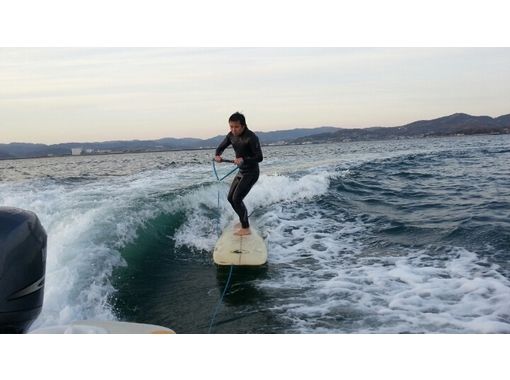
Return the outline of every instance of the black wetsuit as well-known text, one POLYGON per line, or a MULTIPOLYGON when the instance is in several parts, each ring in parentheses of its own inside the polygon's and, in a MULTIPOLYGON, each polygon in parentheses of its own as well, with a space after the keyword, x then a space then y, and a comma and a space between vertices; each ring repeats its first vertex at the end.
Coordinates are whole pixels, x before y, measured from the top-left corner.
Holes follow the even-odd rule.
POLYGON ((239 171, 231 185, 228 196, 228 200, 239 217, 242 228, 249 228, 248 213, 243 201, 244 199, 258 179, 259 175, 259 167, 258 163, 262 161, 263 157, 258 138, 252 131, 246 127, 240 136, 235 136, 230 132, 221 143, 216 150, 216 155, 220 156, 229 145, 233 146, 235 152, 236 158, 242 158, 243 162, 239 167, 239 171))

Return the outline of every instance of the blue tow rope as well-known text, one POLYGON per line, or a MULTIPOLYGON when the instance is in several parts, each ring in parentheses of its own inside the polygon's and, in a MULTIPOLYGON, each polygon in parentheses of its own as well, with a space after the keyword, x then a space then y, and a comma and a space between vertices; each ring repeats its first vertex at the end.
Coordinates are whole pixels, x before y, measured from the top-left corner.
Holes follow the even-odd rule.
MULTIPOLYGON (((220 179, 217 172, 215 164, 215 160, 213 158, 212 164, 214 173, 218 181, 221 181, 230 175, 235 171, 239 169, 238 167, 235 168, 225 175, 220 179)), ((223 160, 222 162, 234 163, 234 161, 228 160, 223 160)))
POLYGON ((215 310, 211 319, 208 332, 210 334, 212 330, 213 324, 220 306, 222 303, 224 297, 230 284, 230 282, 234 266, 235 265, 231 265, 228 278, 222 294, 220 298, 220 299, 216 305, 215 310))
MULTIPOLYGON (((231 265, 227 281, 221 296, 217 304, 216 304, 214 312, 210 322, 208 333, 211 333, 215 318, 219 310, 219 308, 223 301, 223 299, 229 287, 233 271, 234 265, 231 265)), ((214 158, 212 162, 213 167, 213 171, 216 179, 220 182, 227 177, 236 171, 239 168, 237 167, 232 170, 227 174, 220 178, 218 175, 215 164, 214 158)), ((218 237, 219 235, 219 228, 220 206, 220 190, 218 189, 218 209, 217 232, 218 237)), ((225 162, 233 163, 233 161, 227 160, 222 161, 225 162)))

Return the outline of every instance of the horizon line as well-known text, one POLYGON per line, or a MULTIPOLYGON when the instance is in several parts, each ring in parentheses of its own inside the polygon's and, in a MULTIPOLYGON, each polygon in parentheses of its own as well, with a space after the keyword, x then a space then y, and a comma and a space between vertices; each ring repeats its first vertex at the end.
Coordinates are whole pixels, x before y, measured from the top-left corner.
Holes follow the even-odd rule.
MULTIPOLYGON (((28 142, 17 141, 5 142, 0 142, 0 145, 21 144, 46 145, 46 146, 66 144, 89 144, 113 142, 152 141, 156 141, 166 139, 185 140, 183 139, 203 140, 201 141, 212 139, 223 135, 222 133, 214 136, 204 138, 192 137, 173 137, 169 136, 150 139, 115 139, 99 141, 71 141, 56 143, 28 142)), ((409 122, 405 124, 397 125, 388 127, 386 126, 352 127, 338 127, 331 125, 324 125, 316 127, 298 127, 286 129, 282 129, 267 131, 253 131, 256 133, 272 133, 284 131, 291 131, 299 129, 314 129, 325 128, 348 129, 359 129, 382 128, 393 128, 400 127, 417 122, 424 121, 430 121, 452 116, 457 115, 465 115, 475 117, 483 117, 485 116, 494 119, 504 116, 510 115, 510 113, 493 117, 488 115, 473 115, 463 112, 455 112, 448 115, 432 118, 434 119, 420 119, 409 122)))

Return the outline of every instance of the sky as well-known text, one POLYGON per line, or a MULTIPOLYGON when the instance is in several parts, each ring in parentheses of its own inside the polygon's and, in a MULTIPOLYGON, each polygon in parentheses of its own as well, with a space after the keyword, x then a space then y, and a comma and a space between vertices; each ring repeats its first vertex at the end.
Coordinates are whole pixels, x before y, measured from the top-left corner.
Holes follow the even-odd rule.
POLYGON ((235 110, 244 113, 249 127, 256 131, 266 131, 327 126, 350 128, 402 125, 416 120, 431 119, 459 112, 496 117, 510 112, 510 48, 197 48, 79 48, 0 48, 0 143, 23 142, 47 143, 194 137, 207 138, 228 132, 228 118, 235 110))

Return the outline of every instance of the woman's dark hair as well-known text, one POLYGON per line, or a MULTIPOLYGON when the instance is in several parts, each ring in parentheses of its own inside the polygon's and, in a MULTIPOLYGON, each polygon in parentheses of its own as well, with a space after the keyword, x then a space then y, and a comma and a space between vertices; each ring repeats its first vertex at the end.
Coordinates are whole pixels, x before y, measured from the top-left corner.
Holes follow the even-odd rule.
POLYGON ((246 122, 245 117, 244 115, 238 112, 232 114, 229 119, 228 121, 231 122, 239 122, 242 126, 246 126, 246 122))

